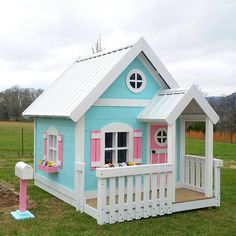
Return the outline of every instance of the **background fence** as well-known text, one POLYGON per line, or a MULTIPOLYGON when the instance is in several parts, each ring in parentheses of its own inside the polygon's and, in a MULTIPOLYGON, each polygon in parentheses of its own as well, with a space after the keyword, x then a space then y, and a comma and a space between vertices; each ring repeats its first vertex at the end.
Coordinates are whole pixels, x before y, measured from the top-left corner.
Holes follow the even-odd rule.
MULTIPOLYGON (((236 143, 236 133, 232 132, 214 132, 214 141, 216 141, 228 143, 236 143)), ((205 134, 203 132, 199 131, 194 131, 190 130, 192 131, 186 131, 186 137, 199 139, 203 139, 205 138, 205 134)))

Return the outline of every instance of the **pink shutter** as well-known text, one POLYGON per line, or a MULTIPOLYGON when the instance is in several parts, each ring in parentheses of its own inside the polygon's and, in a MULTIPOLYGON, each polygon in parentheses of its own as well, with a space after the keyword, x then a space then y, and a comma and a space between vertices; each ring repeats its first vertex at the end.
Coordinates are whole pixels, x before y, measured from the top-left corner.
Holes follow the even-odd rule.
POLYGON ((91 166, 92 168, 96 167, 100 167, 102 163, 101 162, 101 147, 101 142, 100 131, 91 131, 91 137, 90 152, 91 166))
POLYGON ((136 163, 142 163, 142 131, 140 130, 134 130, 133 135, 133 161, 136 163))
POLYGON ((45 161, 46 159, 47 161, 47 156, 48 142, 48 133, 46 132, 44 132, 44 156, 43 156, 45 161))
POLYGON ((60 134, 58 136, 58 166, 61 167, 62 167, 63 155, 63 141, 62 143, 63 136, 64 135, 60 134))

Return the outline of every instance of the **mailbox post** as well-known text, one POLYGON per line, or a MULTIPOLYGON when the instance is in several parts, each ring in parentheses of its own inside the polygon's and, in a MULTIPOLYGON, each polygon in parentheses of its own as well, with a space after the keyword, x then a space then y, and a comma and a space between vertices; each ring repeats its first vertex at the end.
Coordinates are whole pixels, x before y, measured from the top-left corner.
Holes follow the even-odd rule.
POLYGON ((21 161, 15 165, 15 175, 20 178, 20 185, 19 204, 19 210, 17 210, 13 212, 11 212, 11 215, 17 220, 21 220, 25 219, 34 218, 34 215, 26 209, 27 193, 27 180, 32 179, 33 179, 33 167, 21 161))

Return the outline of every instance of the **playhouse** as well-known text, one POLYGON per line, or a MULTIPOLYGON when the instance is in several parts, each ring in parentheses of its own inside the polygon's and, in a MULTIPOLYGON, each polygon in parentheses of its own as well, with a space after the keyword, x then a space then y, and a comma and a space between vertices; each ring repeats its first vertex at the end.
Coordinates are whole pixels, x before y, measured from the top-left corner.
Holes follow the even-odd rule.
POLYGON ((111 223, 150 217, 206 207, 220 206, 220 167, 224 164, 221 160, 213 158, 213 125, 219 120, 218 116, 195 85, 187 89, 180 88, 177 83, 145 40, 141 38, 133 45, 110 51, 94 54, 89 57, 78 59, 40 96, 24 111, 23 116, 28 117, 34 117, 34 170, 35 184, 41 188, 75 207, 79 211, 84 212, 96 219, 98 224, 111 223), (185 153, 185 121, 205 121, 205 156, 193 156, 185 153))

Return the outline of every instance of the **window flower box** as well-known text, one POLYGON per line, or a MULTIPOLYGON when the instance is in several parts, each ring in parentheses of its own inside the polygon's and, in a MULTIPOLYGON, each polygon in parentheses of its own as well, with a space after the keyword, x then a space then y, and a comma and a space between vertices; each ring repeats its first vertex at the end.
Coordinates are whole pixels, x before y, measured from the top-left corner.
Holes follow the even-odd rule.
POLYGON ((49 161, 48 161, 42 160, 44 161, 39 161, 38 169, 45 172, 46 173, 57 173, 58 171, 58 166, 49 161))

